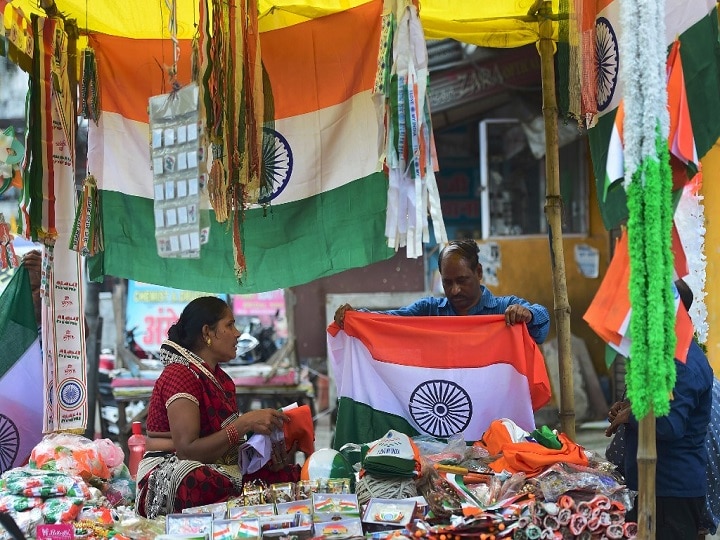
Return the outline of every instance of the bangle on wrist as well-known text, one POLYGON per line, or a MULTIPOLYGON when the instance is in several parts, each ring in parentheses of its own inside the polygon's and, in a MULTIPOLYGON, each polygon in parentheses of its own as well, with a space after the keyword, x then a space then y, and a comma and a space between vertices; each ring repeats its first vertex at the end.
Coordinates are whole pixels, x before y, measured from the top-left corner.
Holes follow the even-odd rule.
POLYGON ((240 441, 240 437, 237 429, 234 424, 229 424, 225 430, 229 442, 231 446, 235 446, 239 445, 240 441))

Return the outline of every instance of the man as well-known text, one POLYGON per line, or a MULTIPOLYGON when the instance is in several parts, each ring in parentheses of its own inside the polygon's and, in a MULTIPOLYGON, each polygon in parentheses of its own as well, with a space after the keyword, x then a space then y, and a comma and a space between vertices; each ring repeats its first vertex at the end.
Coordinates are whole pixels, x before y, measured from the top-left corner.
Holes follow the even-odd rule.
MULTIPOLYGON (((704 511, 707 488, 706 468, 708 459, 705 441, 711 413, 713 373, 705 354, 693 339, 685 364, 675 358, 676 382, 672 393, 669 415, 656 418, 657 463, 656 467, 656 540, 696 540, 700 528, 700 521, 704 511)), ((625 435, 625 457, 624 461, 627 488, 638 491, 637 451, 638 447, 638 421, 632 414, 629 401, 620 401, 612 406, 608 416, 611 423, 606 432, 607 437, 613 435, 621 424, 626 424, 625 435)), ((685 308, 689 309, 692 302, 692 292, 684 281, 678 279, 675 283, 685 308)), ((637 520, 637 507, 627 515, 627 521, 637 520)))
MULTIPOLYGON (((382 312, 388 314, 406 316, 498 315, 504 314, 507 325, 511 326, 517 323, 526 323, 530 335, 539 344, 544 342, 548 333, 550 321, 547 309, 539 304, 532 304, 521 298, 514 296, 495 296, 482 284, 483 270, 478 258, 479 248, 475 240, 469 239, 450 242, 440 253, 438 260, 438 268, 441 275, 445 298, 425 297, 406 307, 382 312)), ((334 320, 342 328, 346 311, 355 309, 347 303, 336 309, 334 320)))

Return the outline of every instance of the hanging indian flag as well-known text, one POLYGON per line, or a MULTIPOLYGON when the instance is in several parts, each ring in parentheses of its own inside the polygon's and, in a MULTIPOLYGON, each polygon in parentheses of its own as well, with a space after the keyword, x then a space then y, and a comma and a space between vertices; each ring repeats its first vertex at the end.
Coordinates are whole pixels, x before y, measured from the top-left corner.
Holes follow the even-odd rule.
POLYGON ((27 269, 22 265, 14 274, 7 286, 0 296, 0 333, 3 337, 2 345, 3 353, 0 357, 0 473, 24 464, 29 456, 34 446, 43 438, 43 388, 41 383, 43 375, 41 347, 33 305, 30 280, 27 269))
MULTIPOLYGON (((685 165, 705 155, 720 136, 720 95, 717 91, 720 81, 720 47, 718 43, 718 18, 715 0, 700 0, 689 2, 682 0, 664 0, 664 38, 663 48, 667 47, 670 56, 666 81, 670 92, 668 104, 671 110, 672 132, 669 142, 671 152, 685 165), (676 82, 684 79, 684 94, 676 82), (678 46, 670 47, 677 40, 678 46)), ((623 128, 625 85, 620 75, 620 46, 622 35, 619 0, 601 0, 589 3, 597 13, 595 18, 586 16, 583 20, 583 33, 594 31, 594 40, 596 69, 597 99, 596 115, 588 134, 601 212, 606 228, 611 229, 628 217, 626 193, 620 181, 624 176, 623 151, 623 128)))
MULTIPOLYGON (((272 175, 273 192, 262 201, 270 206, 246 209, 242 229, 247 271, 240 284, 235 277, 231 231, 209 214, 200 260, 158 258, 154 237, 153 185, 149 154, 148 97, 166 92, 164 66, 172 62, 173 44, 168 40, 132 39, 95 34, 88 37, 97 57, 102 115, 97 126, 89 125, 89 170, 96 178, 101 194, 105 251, 90 260, 91 277, 112 275, 184 289, 237 293, 258 292, 288 287, 389 258, 395 252, 387 247, 384 233, 388 181, 380 169, 377 122, 372 97, 380 32, 381 2, 371 2, 334 14, 261 32, 262 60, 271 84, 275 121, 263 129, 263 156, 265 171, 272 175)), ((181 40, 177 80, 189 82, 191 53, 189 40, 181 40)), ((272 26, 263 18, 261 28, 272 26)))
POLYGON ((347 442, 364 443, 376 440, 392 429, 411 436, 422 434, 440 438, 462 433, 468 442, 480 439, 492 420, 508 417, 528 432, 535 428, 533 413, 549 401, 551 394, 549 379, 541 352, 523 325, 507 326, 502 316, 434 317, 405 317, 353 311, 346 313, 343 331, 333 323, 328 329, 328 354, 333 366, 339 399, 338 415, 334 443, 336 450, 347 442))

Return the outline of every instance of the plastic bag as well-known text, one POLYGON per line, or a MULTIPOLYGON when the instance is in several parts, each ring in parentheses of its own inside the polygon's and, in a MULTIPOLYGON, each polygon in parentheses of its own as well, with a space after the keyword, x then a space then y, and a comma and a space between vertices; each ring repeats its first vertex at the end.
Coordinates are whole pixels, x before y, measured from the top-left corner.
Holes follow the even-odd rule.
POLYGON ((54 471, 60 471, 81 476, 86 482, 96 477, 105 480, 110 479, 111 473, 95 443, 83 436, 66 433, 54 433, 45 436, 33 449, 31 453, 29 465, 33 468, 54 471))
POLYGON ((413 441, 419 449, 421 456, 433 463, 438 463, 450 465, 456 465, 462 462, 465 458, 468 449, 463 434, 459 433, 448 438, 446 442, 429 436, 423 435, 414 437, 413 441))

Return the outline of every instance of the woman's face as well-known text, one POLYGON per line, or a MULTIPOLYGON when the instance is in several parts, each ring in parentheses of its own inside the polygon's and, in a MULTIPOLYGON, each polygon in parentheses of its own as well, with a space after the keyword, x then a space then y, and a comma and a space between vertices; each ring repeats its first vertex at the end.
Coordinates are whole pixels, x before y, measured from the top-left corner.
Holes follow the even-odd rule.
POLYGON ((227 309, 224 315, 218 322, 214 330, 210 331, 210 335, 212 342, 209 348, 214 354, 219 362, 228 362, 236 357, 237 342, 241 334, 235 325, 235 319, 230 309, 227 309))

